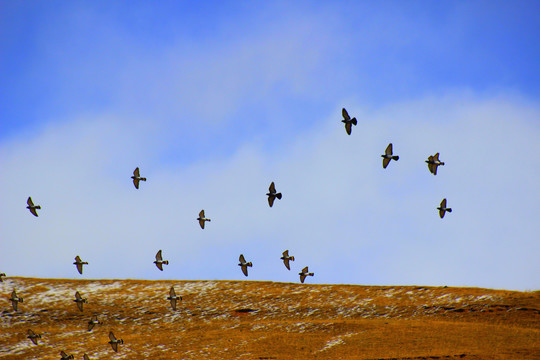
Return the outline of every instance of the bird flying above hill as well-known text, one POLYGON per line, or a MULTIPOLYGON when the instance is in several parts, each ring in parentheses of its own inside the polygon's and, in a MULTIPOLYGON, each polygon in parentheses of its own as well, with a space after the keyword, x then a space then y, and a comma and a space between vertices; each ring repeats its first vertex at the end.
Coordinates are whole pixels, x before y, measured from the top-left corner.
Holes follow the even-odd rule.
POLYGON ((60 352, 61 358, 61 360, 65 360, 74 359, 74 356, 72 354, 68 355, 63 351, 60 352))
POLYGON ((75 296, 75 300, 72 301, 76 302, 78 308, 82 313, 83 309, 83 304, 87 302, 86 298, 82 298, 79 292, 77 291, 76 290, 75 296))
POLYGON ((145 181, 146 183, 146 177, 142 177, 141 178, 140 173, 138 166, 134 171, 132 176, 131 177, 133 180, 134 185, 136 189, 139 189, 139 181, 145 181))
POLYGON ((298 274, 300 275, 300 279, 301 283, 304 283, 306 276, 314 276, 314 273, 312 273, 308 272, 308 266, 304 267, 306 268, 301 269, 303 270, 298 274))
POLYGON ((436 153, 436 154, 432 156, 430 155, 428 158, 428 160, 424 161, 428 164, 428 168, 430 172, 434 175, 438 174, 437 173, 437 169, 439 165, 443 166, 446 164, 445 163, 440 161, 439 158, 439 153, 436 153))
POLYGON ((439 210, 439 214, 441 219, 444 218, 445 213, 447 212, 451 213, 452 211, 452 209, 446 207, 447 203, 447 201, 445 197, 441 202, 439 207, 437 209, 439 210))
POLYGON ((162 250, 159 250, 156 255, 156 257, 155 255, 156 261, 154 261, 155 264, 160 271, 163 271, 163 264, 168 265, 169 263, 169 261, 167 260, 163 261, 162 256, 162 250))
POLYGON ((31 197, 28 197, 27 202, 27 207, 34 216, 38 217, 37 209, 41 209, 41 206, 39 205, 34 205, 33 201, 32 201, 31 197))
POLYGON ((393 153, 393 146, 391 142, 387 147, 384 155, 381 155, 382 158, 383 156, 383 167, 385 170, 391 160, 395 160, 395 161, 399 160, 399 156, 394 156, 393 153))
POLYGON ((17 296, 16 292, 14 289, 12 293, 11 292, 11 296, 9 299, 11 302, 14 310, 17 311, 18 311, 18 303, 22 303, 23 302, 23 298, 17 296))
POLYGON ((199 216, 197 219, 199 222, 201 229, 204 229, 205 227, 205 223, 206 221, 210 222, 212 220, 208 218, 205 218, 205 213, 204 209, 200 211, 199 216))
POLYGON ((30 329, 28 329, 27 332, 27 338, 28 338, 36 345, 38 345, 38 340, 36 339, 40 339, 42 335, 36 334, 30 329))
POLYGON ((89 321, 88 322, 88 331, 91 331, 94 327, 97 324, 101 324, 101 323, 98 319, 97 315, 93 315, 89 321))
POLYGON ((180 300, 181 302, 182 298, 181 296, 177 296, 176 294, 173 286, 171 286, 170 291, 169 297, 167 297, 167 301, 168 299, 171 303, 171 306, 174 311, 176 311, 177 305, 177 301, 180 300))
POLYGON ((82 274, 83 274, 83 265, 87 265, 89 263, 87 262, 83 262, 78 254, 75 258, 75 262, 72 264, 76 265, 76 267, 79 273, 82 274))
POLYGON ((107 343, 111 344, 112 349, 116 352, 118 351, 118 344, 123 344, 123 340, 121 339, 116 339, 112 331, 109 333, 109 337, 110 341, 107 343))
POLYGON ((274 182, 272 182, 269 187, 269 191, 266 195, 268 196, 268 202, 270 207, 272 207, 274 202, 275 198, 281 199, 282 198, 282 194, 281 193, 277 193, 276 190, 274 182))
POLYGON ((290 266, 289 261, 293 261, 295 260, 294 256, 289 256, 288 250, 285 250, 282 254, 283 256, 279 259, 283 260, 283 262, 285 266, 288 270, 290 270, 290 266))
POLYGON ((242 253, 239 258, 239 262, 238 266, 241 266, 242 271, 247 278, 248 275, 248 271, 247 267, 252 267, 252 262, 246 262, 244 257, 242 253))
POLYGON ((348 135, 351 135, 352 129, 352 125, 357 125, 357 120, 355 117, 351 119, 348 113, 344 107, 342 110, 342 115, 344 119, 340 121, 343 122, 345 124, 345 128, 348 135))
POLYGON ((3 281, 2 277, 6 277, 6 274, 4 273, 0 273, 0 282, 4 282, 3 281))

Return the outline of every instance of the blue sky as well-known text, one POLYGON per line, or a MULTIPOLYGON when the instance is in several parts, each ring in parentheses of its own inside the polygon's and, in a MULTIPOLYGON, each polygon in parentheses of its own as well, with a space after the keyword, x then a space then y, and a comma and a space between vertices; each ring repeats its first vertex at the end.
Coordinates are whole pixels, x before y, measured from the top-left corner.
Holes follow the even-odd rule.
POLYGON ((310 264, 317 283, 464 285, 538 290, 538 193, 535 189, 540 172, 524 155, 540 152, 540 41, 540 2, 457 1, 453 2, 180 2, 55 2, 37 3, 0 1, 0 15, 0 237, 0 270, 15 276, 74 277, 72 258, 77 254, 90 259, 89 278, 243 279, 235 261, 241 251, 256 264, 249 278, 257 280, 297 281, 296 269, 310 264), (446 164, 435 178, 428 173, 424 159, 438 150, 446 164), (391 141, 401 160, 383 171, 379 156, 391 141), (349 138, 339 118, 342 106, 360 121, 349 138), (272 180, 285 197, 269 210, 264 195, 272 180), (160 247, 172 265, 161 274, 152 266, 153 256, 160 247), (300 261, 289 274, 278 261, 285 247, 300 261), (149 180, 136 192, 128 178, 136 165, 149 180), (434 207, 446 196, 455 211, 441 222, 434 207), (44 207, 37 220, 24 207, 28 194, 44 207), (194 219, 202 207, 213 220, 205 231, 199 229, 194 219), (21 266, 19 258, 28 258, 28 265, 21 266))

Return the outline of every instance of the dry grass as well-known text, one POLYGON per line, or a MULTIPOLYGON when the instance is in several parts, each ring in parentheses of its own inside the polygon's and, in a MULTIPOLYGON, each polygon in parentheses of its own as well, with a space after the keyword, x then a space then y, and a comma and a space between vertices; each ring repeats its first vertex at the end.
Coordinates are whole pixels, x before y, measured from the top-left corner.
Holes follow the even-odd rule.
POLYGON ((0 359, 59 359, 60 349, 72 354, 79 360, 85 352, 93 359, 359 359, 540 359, 540 292, 519 292, 473 288, 409 287, 388 287, 340 285, 315 285, 265 282, 208 281, 69 280, 11 278, 0 284, 2 313, 0 325, 0 359), (177 311, 172 311, 166 298, 171 284, 182 298, 177 311), (107 342, 110 329, 125 342, 115 354, 107 342), (7 298, 14 288, 24 300, 16 314, 7 298), (82 314, 73 301, 76 290, 89 301, 82 314), (43 336, 38 345, 34 345, 25 336, 29 327, 43 336), (105 323, 96 326, 92 332, 87 332, 87 322, 94 313, 105 323))

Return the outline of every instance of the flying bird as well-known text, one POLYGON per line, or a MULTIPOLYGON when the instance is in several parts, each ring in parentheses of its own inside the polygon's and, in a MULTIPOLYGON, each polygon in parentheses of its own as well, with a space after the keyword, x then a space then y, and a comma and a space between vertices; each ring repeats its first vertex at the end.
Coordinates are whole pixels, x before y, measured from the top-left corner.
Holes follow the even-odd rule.
POLYGON ((86 353, 83 355, 83 360, 90 360, 90 359, 86 353))
POLYGON ((248 271, 247 266, 252 267, 252 262, 246 262, 244 257, 242 253, 239 258, 240 264, 239 262, 238 266, 241 266, 242 271, 247 278, 248 275, 248 271))
POLYGON ((167 260, 163 261, 162 256, 162 250, 159 250, 156 255, 155 258, 157 259, 154 262, 159 270, 162 271, 163 271, 163 264, 168 265, 169 263, 169 261, 167 260))
POLYGON ((300 275, 300 279, 301 283, 304 283, 306 276, 314 276, 314 273, 312 273, 308 272, 308 266, 304 267, 306 268, 301 269, 303 270, 298 274, 300 275))
POLYGON ((68 355, 63 351, 60 352, 61 358, 61 360, 75 359, 74 358, 74 356, 72 354, 68 355))
POLYGON ((441 202, 439 207, 437 209, 439 210, 439 214, 441 219, 444 218, 445 213, 447 212, 451 213, 452 211, 452 209, 446 207, 447 201, 445 197, 441 202))
POLYGON ((72 301, 76 302, 77 306, 82 313, 83 310, 83 304, 87 302, 86 298, 82 298, 79 292, 77 291, 76 290, 75 296, 75 300, 72 301))
POLYGON ((27 204, 28 205, 27 207, 34 216, 38 217, 37 209, 41 209, 41 206, 39 205, 34 205, 33 201, 32 201, 31 197, 28 197, 27 204))
POLYGON ((348 135, 351 135, 352 129, 352 125, 357 125, 357 120, 358 119, 354 118, 351 119, 348 113, 344 107, 342 110, 342 115, 344 119, 344 120, 340 121, 343 122, 345 124, 345 128, 348 135))
POLYGON ((167 296, 167 300, 170 300, 172 309, 175 311, 176 311, 177 305, 177 301, 182 300, 182 298, 181 296, 177 296, 176 294, 173 286, 171 286, 170 290, 170 294, 168 298, 167 296))
POLYGON ((88 331, 91 331, 94 327, 97 324, 101 324, 101 323, 98 319, 97 315, 95 315, 91 317, 91 318, 88 322, 88 331))
POLYGON ((27 338, 28 338, 36 345, 38 345, 38 340, 36 339, 41 339, 41 335, 40 334, 36 334, 30 329, 28 329, 27 332, 27 338))
POLYGON ((13 309, 16 311, 18 311, 18 303, 22 303, 23 302, 23 298, 17 296, 16 292, 14 289, 12 293, 11 292, 11 296, 9 299, 12 303, 13 309))
POLYGON ((430 155, 428 158, 428 160, 424 161, 428 164, 428 168, 430 172, 434 175, 438 174, 437 173, 437 169, 439 165, 443 166, 446 164, 445 163, 440 161, 439 158, 439 153, 436 153, 436 154, 432 156, 430 155))
POLYGON ((2 277, 6 277, 6 274, 4 273, 0 273, 0 282, 4 282, 3 281, 2 277))
POLYGON ((274 202, 275 198, 281 199, 282 198, 282 194, 281 193, 277 193, 276 190, 274 182, 272 182, 269 187, 269 191, 266 195, 268 196, 268 202, 270 207, 272 207, 274 202))
POLYGON ((199 216, 197 219, 199 222, 201 229, 204 229, 205 227, 205 223, 206 221, 211 222, 211 219, 207 218, 205 218, 205 213, 204 209, 200 211, 199 216))
POLYGON ((76 265, 78 271, 81 275, 83 272, 83 265, 87 265, 89 263, 87 262, 83 262, 79 256, 78 254, 75 258, 75 262, 72 264, 76 265))
POLYGON ((139 181, 144 181, 148 180, 144 177, 142 177, 141 178, 140 173, 138 166, 134 171, 132 177, 134 185, 136 189, 139 189, 139 181))
POLYGON ((393 147, 391 142, 387 147, 384 155, 381 155, 382 158, 383 156, 383 167, 385 170, 391 160, 395 160, 395 161, 399 160, 399 156, 394 156, 393 153, 393 147))
POLYGON ((112 331, 109 333, 109 337, 110 341, 107 343, 111 344, 112 349, 116 352, 118 351, 118 344, 123 344, 123 340, 121 339, 119 339, 117 340, 112 331))
POLYGON ((285 267, 289 270, 290 270, 290 266, 289 261, 293 261, 295 260, 294 256, 289 256, 288 250, 285 250, 282 254, 283 256, 279 259, 283 260, 285 267))

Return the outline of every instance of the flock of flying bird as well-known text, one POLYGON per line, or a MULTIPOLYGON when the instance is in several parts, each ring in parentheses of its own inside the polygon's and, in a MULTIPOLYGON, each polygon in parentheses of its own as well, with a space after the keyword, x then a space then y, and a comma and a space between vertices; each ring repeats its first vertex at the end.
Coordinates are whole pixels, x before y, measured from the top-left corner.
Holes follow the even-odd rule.
MULTIPOLYGON (((390 142, 382 156, 382 165, 385 170, 391 161, 399 161, 399 156, 393 154, 393 146, 390 142)), ((439 160, 439 152, 434 155, 428 157, 426 161, 430 173, 436 176, 438 166, 443 166, 446 164, 439 160)), ((345 125, 346 134, 351 135, 353 125, 357 126, 357 118, 351 118, 345 108, 342 109, 343 122, 345 125)), ((271 182, 267 195, 269 207, 273 207, 275 199, 282 200, 282 194, 277 192, 274 182, 271 182)), ((182 300, 182 296, 177 296, 172 285, 169 291, 169 295, 166 299, 170 301, 171 307, 175 312, 177 308, 177 302, 182 300)), ((163 260, 162 250, 159 250, 155 256, 154 263, 159 270, 163 272, 163 265, 169 265, 169 260, 163 260)), ((240 266, 243 273, 247 278, 248 274, 248 268, 253 266, 252 262, 247 262, 242 254, 240 254, 238 266, 240 266)), ((114 351, 117 352, 119 344, 123 344, 123 339, 117 339, 112 331, 109 332, 109 343, 114 351)), ((23 303, 23 298, 17 295, 14 289, 9 299, 14 310, 18 312, 18 303, 23 303)), ((146 178, 140 176, 140 171, 138 167, 134 171, 131 178, 136 189, 139 189, 140 180, 146 182, 146 178)), ((447 201, 445 197, 437 208, 441 219, 444 217, 446 212, 452 212, 452 209, 447 207, 447 201)), ((41 205, 35 205, 30 196, 27 200, 27 208, 34 216, 38 217, 37 210, 41 209, 41 205)), ((282 254, 281 259, 288 270, 290 270, 290 261, 294 261, 295 257, 289 255, 289 251, 285 250, 282 254)), ((74 301, 81 312, 83 312, 83 304, 87 302, 87 299, 82 297, 78 290, 76 292, 74 301)), ((88 265, 88 262, 82 261, 79 255, 76 255, 74 264, 79 274, 83 274, 83 265, 88 265)), ((29 329, 27 332, 27 338, 37 345, 42 336, 29 329)), ((206 218, 204 208, 196 219, 199 223, 201 229, 205 229, 205 223, 212 219, 206 218)), ((314 272, 309 272, 307 265, 299 274, 301 283, 304 283, 307 276, 314 276, 314 272)), ((100 324, 97 315, 93 315, 88 322, 88 331, 92 331, 95 325, 100 324)), ((74 355, 69 355, 61 351, 61 360, 74 359, 74 355)), ((2 277, 6 277, 6 273, 0 273, 0 282, 3 281, 2 277)), ((89 360, 88 354, 83 354, 83 360, 89 360)))

